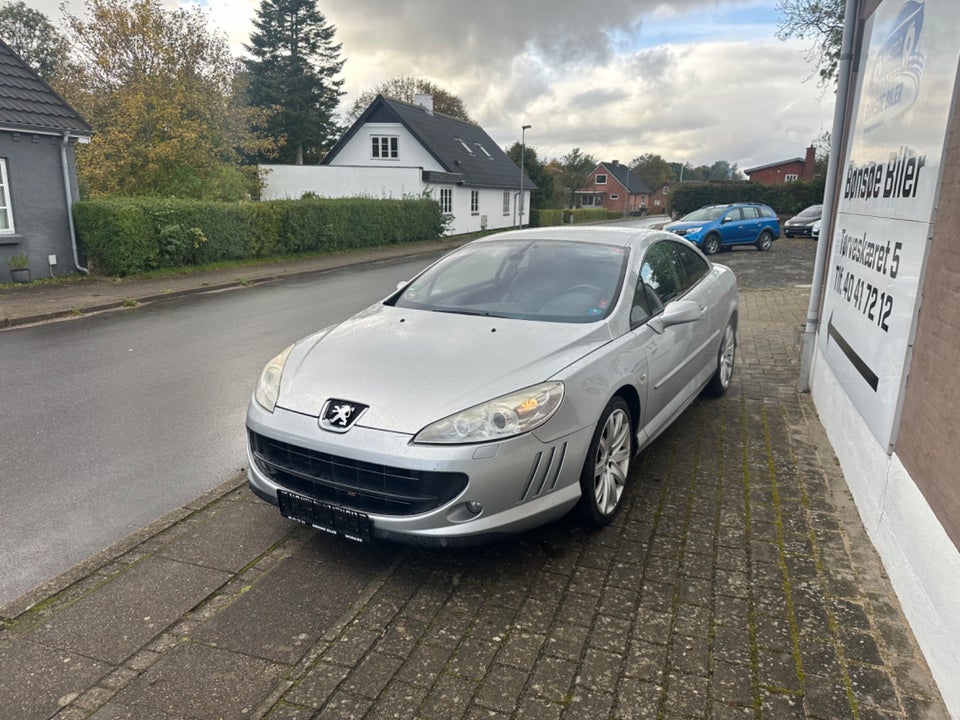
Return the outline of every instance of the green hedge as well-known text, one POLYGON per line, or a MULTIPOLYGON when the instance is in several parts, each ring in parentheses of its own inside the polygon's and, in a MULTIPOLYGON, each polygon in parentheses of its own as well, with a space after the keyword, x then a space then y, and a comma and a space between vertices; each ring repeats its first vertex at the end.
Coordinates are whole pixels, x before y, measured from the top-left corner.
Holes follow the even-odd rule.
POLYGON ((218 261, 348 249, 438 238, 443 230, 443 221, 437 202, 428 200, 316 199, 232 203, 146 198, 114 198, 79 202, 74 205, 74 216, 79 246, 89 264, 99 272, 115 276, 123 276, 160 268, 212 263, 218 261))
POLYGON ((808 206, 822 202, 824 191, 824 178, 816 178, 811 181, 801 181, 772 185, 768 185, 754 182, 685 182, 681 184, 674 184, 668 203, 668 210, 684 215, 703 206, 736 202, 757 202, 767 204, 781 215, 793 215, 808 206))
POLYGON ((536 227, 551 226, 572 223, 580 223, 602 221, 623 218, 623 213, 601 209, 580 209, 530 209, 530 227, 536 227))

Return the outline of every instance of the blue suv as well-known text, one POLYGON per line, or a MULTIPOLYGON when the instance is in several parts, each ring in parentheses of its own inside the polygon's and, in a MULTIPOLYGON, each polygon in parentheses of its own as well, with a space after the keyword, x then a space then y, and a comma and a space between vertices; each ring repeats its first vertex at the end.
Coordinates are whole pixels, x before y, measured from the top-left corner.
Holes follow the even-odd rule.
POLYGON ((681 236, 698 246, 706 254, 711 255, 724 248, 740 244, 752 244, 760 251, 768 250, 774 241, 780 237, 780 224, 776 213, 768 206, 756 203, 733 203, 735 204, 705 206, 664 227, 664 229, 681 236))

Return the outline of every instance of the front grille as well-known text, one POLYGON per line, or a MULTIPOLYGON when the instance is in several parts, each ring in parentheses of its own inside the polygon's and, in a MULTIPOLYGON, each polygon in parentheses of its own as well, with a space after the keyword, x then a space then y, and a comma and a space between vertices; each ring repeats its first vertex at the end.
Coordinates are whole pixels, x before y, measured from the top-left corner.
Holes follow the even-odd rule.
POLYGON ((249 430, 250 446, 258 469, 279 486, 323 502, 367 513, 396 516, 410 516, 430 511, 450 501, 464 490, 469 478, 463 473, 418 471, 364 462, 312 450, 272 439, 249 430))

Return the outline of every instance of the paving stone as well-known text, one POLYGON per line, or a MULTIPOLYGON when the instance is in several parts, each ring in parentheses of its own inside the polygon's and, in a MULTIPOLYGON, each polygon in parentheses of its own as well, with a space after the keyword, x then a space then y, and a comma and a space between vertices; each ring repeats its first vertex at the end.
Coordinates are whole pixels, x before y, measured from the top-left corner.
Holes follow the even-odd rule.
POLYGON ((151 717, 154 712, 202 720, 214 717, 240 717, 248 713, 268 697, 286 668, 282 665, 265 660, 191 643, 187 643, 176 647, 118 693, 111 702, 138 711, 141 717, 151 717))
POLYGON ((475 698, 475 702, 484 707, 508 714, 512 713, 515 707, 528 679, 528 672, 519 669, 503 665, 495 665, 487 674, 481 683, 475 698))
POLYGON ((159 554, 166 558, 236 573, 250 563, 280 540, 291 533, 297 526, 281 516, 274 507, 266 503, 231 502, 224 504, 218 513, 205 516, 204 521, 195 524, 172 543, 161 550, 159 554))
POLYGON ((432 720, 452 720, 460 718, 465 712, 477 690, 477 685, 475 681, 452 675, 444 674, 438 681, 424 702, 421 712, 423 717, 432 720))
POLYGON ((339 686, 349 674, 349 669, 341 666, 324 662, 320 662, 311 669, 286 695, 284 699, 289 702, 318 709, 323 707, 339 686))
POLYGON ((71 652, 41 646, 29 641, 18 641, 0 648, 0 684, 3 694, 1 714, 7 714, 20 720, 45 720, 50 717, 61 707, 73 701, 112 669, 109 665, 71 652))
POLYGON ((429 692, 428 688, 401 682, 393 682, 377 699, 365 720, 406 720, 410 718, 416 718, 420 707, 429 692))
POLYGON ((158 635, 227 580, 229 575, 221 571, 159 558, 147 558, 92 593, 80 599, 53 617, 31 636, 35 642, 72 651, 114 664, 119 664, 150 640, 158 635))
POLYGON ((313 645, 329 625, 329 621, 312 613, 277 601, 271 587, 260 585, 241 596, 194 632, 191 636, 198 642, 260 657, 291 665, 296 663, 313 645))
POLYGON ((577 664, 573 661, 547 656, 540 659, 537 663, 530 678, 529 688, 535 696, 559 703, 563 702, 572 687, 577 670, 577 664))

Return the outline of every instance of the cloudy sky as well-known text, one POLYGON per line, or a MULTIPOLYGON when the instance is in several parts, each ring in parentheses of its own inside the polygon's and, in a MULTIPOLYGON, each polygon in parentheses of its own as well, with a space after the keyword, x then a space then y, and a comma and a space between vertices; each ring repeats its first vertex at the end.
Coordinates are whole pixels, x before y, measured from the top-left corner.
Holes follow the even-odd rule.
MULTIPOLYGON (((525 139, 545 159, 559 157, 576 146, 600 159, 626 162, 647 151, 696 165, 725 160, 745 168, 803 155, 805 147, 832 125, 833 93, 818 89, 812 68, 803 60, 804 41, 778 41, 776 0, 604 0, 318 0, 318 7, 334 26, 343 48, 346 110, 358 94, 381 81, 402 75, 426 78, 463 98, 469 113, 502 147, 519 140, 521 124, 531 124, 525 139)), ((212 25, 226 35, 238 55, 248 37, 258 0, 200 0, 210 13, 212 25)), ((59 0, 25 0, 56 21, 59 0)), ((83 9, 79 0, 67 3, 75 14, 83 9)))

